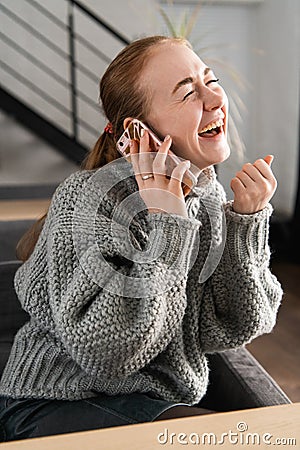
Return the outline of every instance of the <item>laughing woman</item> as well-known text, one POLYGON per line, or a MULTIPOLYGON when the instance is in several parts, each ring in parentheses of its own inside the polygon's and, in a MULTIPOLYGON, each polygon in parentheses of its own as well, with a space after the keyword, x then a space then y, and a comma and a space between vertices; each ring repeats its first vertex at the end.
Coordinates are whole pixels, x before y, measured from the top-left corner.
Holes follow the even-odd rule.
POLYGON ((120 52, 107 69, 100 83, 101 102, 109 123, 86 159, 83 168, 66 179, 56 190, 47 215, 38 226, 42 229, 37 242, 27 234, 19 245, 19 257, 25 262, 16 273, 15 288, 22 306, 31 318, 17 333, 0 385, 0 431, 3 441, 156 420, 167 417, 211 413, 200 406, 208 384, 207 354, 241 346, 273 328, 282 296, 281 286, 269 270, 268 226, 272 208, 269 202, 276 188, 276 181, 271 169, 272 155, 244 165, 231 182, 235 200, 226 202, 224 191, 217 178, 213 167, 228 158, 230 151, 227 141, 227 97, 214 73, 194 52, 186 40, 155 36, 135 41, 120 52), (146 130, 139 142, 132 140, 130 144, 130 160, 125 159, 117 150, 117 141, 133 118, 142 120, 163 142, 156 153, 152 151, 151 135, 146 130), (167 174, 167 161, 172 150, 181 162, 167 174), (183 181, 190 170, 196 184, 188 191, 183 181), (131 217, 131 200, 139 206, 138 213, 131 217), (209 212, 209 205, 213 205, 212 211, 222 211, 214 219, 209 212), (208 272, 203 278, 203 269, 211 258, 208 272), (129 177, 124 176, 123 167, 128 167, 129 177), (219 256, 209 250, 219 248, 219 256))

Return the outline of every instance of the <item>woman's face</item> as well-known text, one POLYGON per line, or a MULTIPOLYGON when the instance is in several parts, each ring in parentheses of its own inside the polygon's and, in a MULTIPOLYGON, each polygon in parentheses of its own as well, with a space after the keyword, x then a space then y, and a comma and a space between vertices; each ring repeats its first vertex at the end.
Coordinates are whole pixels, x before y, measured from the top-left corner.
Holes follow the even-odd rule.
POLYGON ((149 125, 162 137, 168 134, 172 137, 172 151, 179 156, 189 160, 201 170, 210 165, 222 162, 229 156, 230 150, 227 141, 227 123, 228 99, 223 89, 218 83, 212 70, 208 68, 192 50, 181 44, 165 43, 158 46, 151 56, 142 73, 142 85, 151 97, 150 110, 146 120, 149 125))

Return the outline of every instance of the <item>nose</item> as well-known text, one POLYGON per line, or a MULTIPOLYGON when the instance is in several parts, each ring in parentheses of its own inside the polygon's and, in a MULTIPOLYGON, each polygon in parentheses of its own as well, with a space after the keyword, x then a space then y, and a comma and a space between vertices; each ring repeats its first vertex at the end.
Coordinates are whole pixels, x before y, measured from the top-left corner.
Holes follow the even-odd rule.
POLYGON ((206 111, 211 111, 216 110, 223 107, 225 103, 226 99, 225 92, 222 90, 224 89, 212 90, 209 86, 205 86, 205 87, 202 93, 203 107, 206 111))

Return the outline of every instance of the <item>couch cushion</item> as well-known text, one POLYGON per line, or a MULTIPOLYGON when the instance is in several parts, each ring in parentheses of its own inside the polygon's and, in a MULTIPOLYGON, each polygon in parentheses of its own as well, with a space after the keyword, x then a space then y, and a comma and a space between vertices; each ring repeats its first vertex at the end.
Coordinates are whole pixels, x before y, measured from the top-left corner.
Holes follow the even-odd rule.
POLYGON ((18 242, 23 235, 36 220, 27 219, 29 220, 13 220, 15 221, 0 220, 0 261, 8 261, 16 259, 16 247, 18 242))
POLYGON ((22 263, 18 261, 12 261, 8 262, 0 262, 0 374, 1 374, 7 360, 14 336, 18 330, 29 318, 28 314, 23 310, 17 298, 14 288, 14 276, 17 269, 22 263))

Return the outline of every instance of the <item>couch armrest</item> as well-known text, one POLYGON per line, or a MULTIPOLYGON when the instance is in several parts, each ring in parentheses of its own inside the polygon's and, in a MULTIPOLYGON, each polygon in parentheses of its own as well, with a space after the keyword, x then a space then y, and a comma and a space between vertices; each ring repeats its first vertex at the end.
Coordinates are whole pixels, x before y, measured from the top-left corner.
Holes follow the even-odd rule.
POLYGON ((22 308, 17 298, 14 288, 14 278, 16 270, 23 264, 19 261, 14 260, 4 262, 0 261, 0 377, 7 361, 14 338, 15 335, 19 329, 25 322, 29 320, 29 316, 22 308))
POLYGON ((236 350, 230 350, 208 355, 210 371, 210 383, 206 394, 199 404, 203 407, 208 407, 217 411, 226 411, 251 408, 290 403, 292 402, 273 379, 244 346, 236 350))

